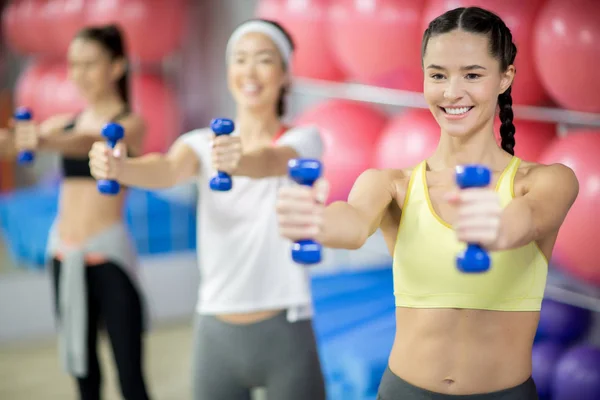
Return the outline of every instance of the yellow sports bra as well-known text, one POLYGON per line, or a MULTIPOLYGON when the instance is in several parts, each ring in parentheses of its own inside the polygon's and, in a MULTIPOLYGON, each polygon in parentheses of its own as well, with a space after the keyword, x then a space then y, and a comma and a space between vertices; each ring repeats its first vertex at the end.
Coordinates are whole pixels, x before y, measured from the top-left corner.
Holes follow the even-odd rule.
MULTIPOLYGON (((396 307, 425 308, 460 308, 511 311, 540 311, 547 277, 548 262, 536 243, 532 242, 520 248, 491 253, 491 267, 486 273, 478 274, 461 273, 456 266, 456 255, 467 246, 458 241, 453 228, 438 216, 432 206, 426 181, 426 161, 422 161, 412 172, 405 199, 394 252, 393 272, 396 307)), ((495 186, 504 208, 514 197, 514 178, 521 160, 514 156, 495 186)))

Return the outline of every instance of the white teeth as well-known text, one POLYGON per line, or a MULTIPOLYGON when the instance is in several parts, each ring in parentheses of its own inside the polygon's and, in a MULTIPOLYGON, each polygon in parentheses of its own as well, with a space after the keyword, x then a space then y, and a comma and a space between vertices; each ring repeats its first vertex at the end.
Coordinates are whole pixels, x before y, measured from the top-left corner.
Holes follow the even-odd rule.
POLYGON ((459 108, 444 108, 445 112, 452 115, 460 115, 465 113, 469 111, 471 107, 463 107, 459 108))
POLYGON ((249 92, 254 92, 259 90, 259 89, 258 85, 252 84, 246 84, 243 86, 243 90, 249 92))

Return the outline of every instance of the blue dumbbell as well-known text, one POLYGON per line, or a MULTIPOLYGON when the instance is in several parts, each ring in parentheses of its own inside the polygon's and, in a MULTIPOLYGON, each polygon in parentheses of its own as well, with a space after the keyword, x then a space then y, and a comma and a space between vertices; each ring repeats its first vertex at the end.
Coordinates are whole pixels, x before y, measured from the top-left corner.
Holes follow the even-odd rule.
MULTIPOLYGON (((217 175, 211 178, 209 185, 211 190, 216 191, 227 191, 231 190, 232 186, 232 179, 230 175, 222 171, 217 171, 217 175)), ((235 128, 234 122, 231 120, 223 118, 217 118, 212 120, 210 125, 212 130, 216 136, 224 135, 228 135, 232 133, 235 128)))
MULTIPOLYGON (((322 165, 320 161, 313 159, 291 159, 288 163, 288 170, 289 176, 292 180, 301 185, 312 186, 322 173, 322 165)), ((319 263, 321 260, 322 245, 314 240, 307 239, 295 242, 292 247, 292 258, 296 263, 309 265, 319 263)))
MULTIPOLYGON (((489 254, 479 244, 469 243, 465 251, 461 253, 457 256, 457 267, 461 272, 470 273, 481 273, 489 270, 491 262, 489 254)), ((489 169, 484 166, 478 165, 467 165, 456 167, 456 181, 458 186, 463 189, 467 188, 484 187, 489 186, 491 179, 491 173, 489 169)))
MULTIPOLYGON (((121 140, 124 136, 124 130, 122 126, 118 124, 114 123, 107 123, 103 128, 101 133, 103 137, 107 138, 107 143, 110 148, 114 149, 120 139, 121 140)), ((115 195, 119 193, 120 189, 120 185, 117 181, 113 180, 97 180, 97 187, 100 193, 107 195, 115 195)))
MULTIPOLYGON (((25 108, 18 108, 14 115, 14 119, 19 122, 30 122, 32 118, 32 113, 29 109, 25 108)), ((18 153, 17 161, 18 163, 24 165, 32 163, 36 157, 32 151, 22 151, 18 153)))

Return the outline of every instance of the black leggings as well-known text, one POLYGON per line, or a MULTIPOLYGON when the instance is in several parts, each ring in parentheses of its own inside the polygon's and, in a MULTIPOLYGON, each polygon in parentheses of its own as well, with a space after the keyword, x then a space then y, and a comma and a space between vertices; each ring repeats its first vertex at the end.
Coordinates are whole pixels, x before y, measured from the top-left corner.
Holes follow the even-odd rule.
MULTIPOLYGON (((111 261, 103 264, 86 267, 88 327, 88 376, 77 379, 81 400, 101 400, 101 371, 97 354, 97 336, 100 320, 108 332, 117 368, 122 395, 127 400, 149 400, 143 376, 142 345, 143 327, 142 323, 143 317, 141 299, 136 289, 123 269, 111 261)), ((58 293, 61 262, 55 259, 53 263, 53 278, 55 293, 55 307, 59 319, 58 293)))
POLYGON ((377 397, 377 400, 538 400, 537 390, 534 382, 531 377, 523 383, 514 387, 502 390, 484 394, 460 395, 452 395, 437 393, 412 385, 396 375, 387 367, 381 381, 377 397))

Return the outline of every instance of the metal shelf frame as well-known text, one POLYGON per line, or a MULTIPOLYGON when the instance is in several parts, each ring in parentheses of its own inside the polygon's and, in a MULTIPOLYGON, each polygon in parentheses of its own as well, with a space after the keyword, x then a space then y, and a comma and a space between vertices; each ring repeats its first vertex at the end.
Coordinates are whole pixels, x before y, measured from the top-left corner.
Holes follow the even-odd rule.
MULTIPOLYGON (((336 82, 295 77, 292 92, 296 94, 357 101, 378 104, 403 107, 427 109, 428 107, 422 93, 391 89, 354 83, 336 82)), ((513 110, 515 115, 518 119, 587 127, 600 127, 600 114, 572 111, 558 108, 538 107, 515 104, 513 110)))

